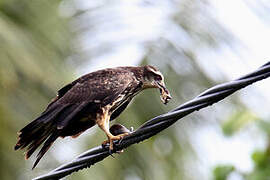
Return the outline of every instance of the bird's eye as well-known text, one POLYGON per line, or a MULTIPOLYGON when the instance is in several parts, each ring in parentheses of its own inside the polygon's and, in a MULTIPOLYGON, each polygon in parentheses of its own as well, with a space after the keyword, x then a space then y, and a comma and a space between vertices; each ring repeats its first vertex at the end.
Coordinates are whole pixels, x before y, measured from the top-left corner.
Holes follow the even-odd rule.
POLYGON ((156 75, 155 78, 156 81, 161 81, 162 79, 163 78, 159 75, 156 75))

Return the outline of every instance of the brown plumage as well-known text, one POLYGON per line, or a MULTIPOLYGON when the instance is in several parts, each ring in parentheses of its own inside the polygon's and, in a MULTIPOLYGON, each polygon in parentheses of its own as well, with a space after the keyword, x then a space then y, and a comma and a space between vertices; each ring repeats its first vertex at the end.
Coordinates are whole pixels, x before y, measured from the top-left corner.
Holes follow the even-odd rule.
POLYGON ((111 151, 113 147, 113 140, 118 140, 129 133, 126 133, 115 136, 110 133, 109 128, 109 122, 119 116, 129 103, 134 96, 144 89, 149 88, 159 88, 161 93, 161 100, 166 104, 171 97, 168 90, 165 88, 164 79, 162 75, 157 69, 152 66, 146 65, 148 66, 134 67, 126 67, 110 68, 97 71, 87 74, 81 77, 59 90, 57 97, 53 99, 46 109, 41 115, 19 131, 18 143, 15 146, 15 150, 27 147, 27 151, 25 156, 27 160, 39 146, 43 143, 43 146, 39 152, 33 167, 34 168, 53 143, 58 137, 64 137, 69 136, 76 137, 86 130, 97 124, 106 134, 109 139, 103 143, 109 142, 111 151))

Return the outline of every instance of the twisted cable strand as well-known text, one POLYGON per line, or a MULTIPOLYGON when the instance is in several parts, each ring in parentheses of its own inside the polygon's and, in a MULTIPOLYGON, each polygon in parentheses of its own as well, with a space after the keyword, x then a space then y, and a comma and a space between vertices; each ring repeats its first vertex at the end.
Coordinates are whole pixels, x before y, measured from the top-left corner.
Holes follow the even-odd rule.
MULTIPOLYGON (((123 138, 120 142, 116 142, 115 147, 113 153, 119 150, 126 148, 131 145, 142 141, 151 137, 170 126, 180 119, 189 114, 211 105, 221 100, 239 90, 258 81, 270 77, 270 61, 257 70, 242 77, 236 80, 218 85, 215 86, 205 91, 196 97, 192 100, 185 103, 172 110, 167 113, 160 115, 146 122, 140 127, 129 135, 123 138)), ((59 167, 55 169, 47 174, 34 178, 34 180, 46 180, 59 179, 79 170, 89 167, 94 164, 104 159, 110 155, 107 147, 98 146, 83 153, 74 160, 59 167)))

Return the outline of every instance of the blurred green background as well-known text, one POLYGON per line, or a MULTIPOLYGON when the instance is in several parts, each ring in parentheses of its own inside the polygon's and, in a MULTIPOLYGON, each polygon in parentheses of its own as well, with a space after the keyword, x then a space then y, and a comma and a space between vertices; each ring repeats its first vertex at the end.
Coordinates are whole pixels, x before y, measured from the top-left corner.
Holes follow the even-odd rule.
MULTIPOLYGON (((138 96, 129 107, 116 121, 128 127, 138 127, 147 120, 169 110, 194 97, 204 90, 216 84, 229 81, 253 70, 267 61, 268 50, 262 55, 250 47, 257 47, 262 50, 264 36, 269 28, 269 5, 264 1, 229 1, 223 13, 236 15, 239 10, 239 16, 234 16, 246 25, 237 34, 222 12, 222 3, 204 0, 151 1, 147 0, 120 1, 98 0, 94 1, 80 0, 0 0, 0 176, 2 180, 29 179, 47 172, 68 161, 90 148, 99 145, 105 138, 104 133, 94 127, 76 139, 67 138, 58 140, 44 157, 34 171, 30 169, 35 158, 25 161, 22 151, 16 153, 13 149, 17 136, 16 132, 40 114, 61 87, 85 73, 101 68, 124 65, 132 65, 151 64, 159 68, 165 76, 167 86, 171 92, 173 99, 166 107, 160 102, 158 91, 148 90, 138 96), (243 42, 244 36, 238 36, 239 33, 251 38, 251 46, 243 42), (254 27, 254 35, 248 35, 251 29, 246 27, 254 27), (252 18, 245 17, 246 10, 252 18), (226 11, 231 6, 231 12, 226 11), (252 41, 256 35, 256 41, 252 41)), ((236 94, 211 107, 191 115, 147 141, 130 147, 114 159, 110 157, 88 169, 73 174, 65 178, 78 180, 95 179, 152 180, 175 179, 191 180, 200 179, 267 180, 270 176, 270 113, 269 80, 265 80, 236 94)))

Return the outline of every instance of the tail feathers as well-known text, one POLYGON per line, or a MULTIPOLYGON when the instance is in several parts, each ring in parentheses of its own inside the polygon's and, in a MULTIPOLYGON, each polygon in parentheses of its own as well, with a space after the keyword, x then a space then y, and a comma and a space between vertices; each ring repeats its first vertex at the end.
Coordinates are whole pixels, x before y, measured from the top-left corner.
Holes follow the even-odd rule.
POLYGON ((26 134, 22 132, 27 132, 37 130, 40 125, 40 123, 46 123, 50 120, 54 118, 65 106, 62 107, 56 108, 49 108, 45 110, 47 111, 44 111, 41 115, 26 126, 22 129, 20 130, 19 135, 26 135, 26 134))
POLYGON ((51 134, 49 138, 48 138, 39 152, 37 156, 37 158, 32 168, 33 170, 39 162, 40 160, 48 150, 55 140, 59 137, 59 133, 57 132, 55 132, 51 134))
POLYGON ((27 151, 25 155, 25 158, 28 159, 41 144, 48 138, 51 133, 51 131, 49 131, 44 133, 38 138, 37 139, 37 140, 32 142, 29 146, 28 145, 27 151))
POLYGON ((48 137, 48 133, 45 137, 44 133, 48 132, 49 129, 52 128, 54 121, 61 111, 67 107, 68 106, 64 106, 56 107, 51 106, 36 119, 20 130, 19 135, 18 141, 14 148, 15 150, 24 148, 30 144, 33 146, 33 144, 39 144, 39 145, 48 137))
POLYGON ((43 124, 41 123, 38 129, 33 131, 27 132, 22 131, 22 135, 25 133, 27 133, 26 135, 22 136, 19 136, 19 139, 16 145, 15 146, 15 150, 20 149, 27 147, 27 150, 25 154, 25 159, 28 159, 41 144, 56 130, 55 126, 52 125, 52 123, 43 124))
POLYGON ((14 148, 15 150, 19 149, 23 149, 24 148, 30 144, 33 143, 31 144, 35 143, 35 141, 39 140, 43 135, 44 134, 45 126, 49 126, 48 125, 41 123, 39 123, 39 126, 36 126, 31 123, 30 123, 27 128, 28 129, 30 130, 24 131, 26 130, 22 130, 19 132, 19 136, 18 141, 14 148), (29 127, 32 126, 32 128, 29 127))
POLYGON ((38 154, 35 162, 32 169, 34 169, 40 160, 48 150, 55 140, 59 137, 63 130, 71 121, 77 117, 80 113, 87 105, 86 102, 78 105, 76 104, 59 105, 55 104, 49 105, 46 111, 41 114, 42 115, 30 123, 21 130, 20 129, 18 141, 14 148, 15 150, 22 149, 27 147, 27 151, 24 158, 28 159, 41 144, 44 143, 41 149, 38 154))
POLYGON ((25 153, 25 158, 28 159, 41 144, 44 143, 44 144, 42 148, 38 154, 37 159, 33 167, 34 168, 40 160, 42 157, 47 151, 53 142, 54 141, 59 137, 59 132, 56 127, 56 120, 60 115, 68 105, 64 106, 57 106, 51 105, 53 106, 48 107, 46 111, 41 114, 41 116, 36 119, 20 130, 18 139, 17 143, 14 148, 15 150, 27 148, 26 155, 25 153))

